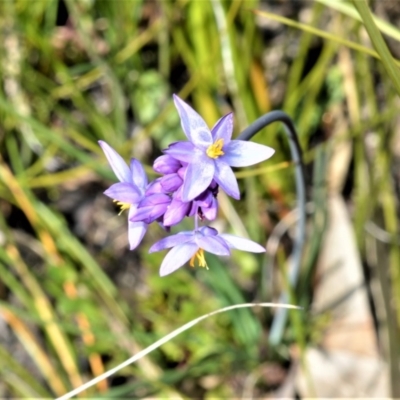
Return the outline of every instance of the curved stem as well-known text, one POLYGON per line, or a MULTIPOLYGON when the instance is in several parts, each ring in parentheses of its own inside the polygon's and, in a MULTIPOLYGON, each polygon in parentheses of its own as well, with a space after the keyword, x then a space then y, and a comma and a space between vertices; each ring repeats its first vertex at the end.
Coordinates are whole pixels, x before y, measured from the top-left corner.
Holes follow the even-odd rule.
MULTIPOLYGON (((304 166, 302 158, 302 152, 295 127, 290 117, 282 111, 277 110, 266 114, 255 121, 239 135, 238 140, 249 140, 262 129, 274 122, 279 122, 283 123, 286 135, 288 137, 291 155, 295 165, 295 177, 296 185, 297 205, 299 216, 297 231, 293 251, 291 258, 291 267, 289 271, 289 282, 292 288, 296 284, 300 269, 305 237, 306 213, 306 198, 305 181, 304 166)), ((269 340, 272 345, 276 345, 280 342, 283 332, 287 317, 287 309, 279 309, 274 318, 270 332, 269 340)), ((288 293, 283 293, 280 299, 281 304, 288 302, 288 293)))
POLYGON ((120 364, 86 383, 58 398, 55 400, 66 400, 93 386, 99 382, 111 376, 123 368, 132 364, 147 355, 151 353, 151 352, 202 321, 214 315, 224 313, 231 310, 244 308, 263 307, 275 307, 279 309, 284 308, 301 310, 301 307, 270 303, 245 303, 230 306, 219 309, 197 318, 185 324, 179 328, 171 332, 141 351, 120 364))

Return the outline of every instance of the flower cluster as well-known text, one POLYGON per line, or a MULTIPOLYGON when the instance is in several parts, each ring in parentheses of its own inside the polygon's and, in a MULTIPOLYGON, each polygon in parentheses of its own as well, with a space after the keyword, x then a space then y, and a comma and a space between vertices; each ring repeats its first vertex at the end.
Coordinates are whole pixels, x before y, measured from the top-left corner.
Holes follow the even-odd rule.
POLYGON ((128 210, 128 231, 130 250, 135 249, 141 242, 149 224, 156 221, 168 231, 186 217, 195 217, 195 230, 180 232, 159 241, 150 248, 150 252, 171 248, 161 265, 160 275, 164 276, 173 272, 187 262, 193 267, 196 263, 201 267, 207 267, 204 251, 223 256, 229 256, 231 248, 253 252, 264 252, 265 248, 250 240, 227 234, 219 234, 215 229, 205 225, 198 228, 198 221, 211 221, 216 218, 218 209, 217 195, 220 188, 236 200, 240 198, 239 188, 231 167, 243 167, 252 165, 270 158, 274 152, 272 148, 254 143, 231 139, 233 128, 233 117, 231 113, 221 118, 210 131, 203 119, 188 105, 174 94, 174 102, 179 114, 183 130, 188 140, 173 143, 154 161, 153 170, 162 175, 149 184, 143 167, 138 160, 132 158, 129 167, 116 151, 103 141, 98 141, 111 167, 119 181, 103 192, 121 206, 121 211, 128 210))

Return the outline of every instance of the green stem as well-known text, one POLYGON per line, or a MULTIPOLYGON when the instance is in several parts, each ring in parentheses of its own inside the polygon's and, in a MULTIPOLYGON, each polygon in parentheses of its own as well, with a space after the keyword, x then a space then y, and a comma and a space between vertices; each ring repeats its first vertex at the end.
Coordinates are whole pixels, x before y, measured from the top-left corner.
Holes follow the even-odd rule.
POLYGON ((367 4, 366 0, 352 0, 355 8, 356 8, 362 19, 366 30, 376 51, 377 51, 380 56, 385 69, 393 83, 394 86, 398 94, 400 95, 400 76, 398 67, 395 65, 394 60, 382 36, 380 31, 377 27, 374 21, 370 10, 367 4))

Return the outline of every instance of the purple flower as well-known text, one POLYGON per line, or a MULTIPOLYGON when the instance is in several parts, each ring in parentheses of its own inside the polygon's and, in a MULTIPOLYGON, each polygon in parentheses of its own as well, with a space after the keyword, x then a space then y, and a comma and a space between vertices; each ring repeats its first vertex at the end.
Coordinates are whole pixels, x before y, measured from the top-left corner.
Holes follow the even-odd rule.
POLYGON ((162 193, 156 193, 149 196, 144 197, 137 205, 137 209, 130 214, 129 220, 133 222, 137 222, 142 221, 148 224, 158 219, 164 215, 168 207, 171 202, 171 198, 167 195, 162 193))
POLYGON ((154 244, 149 250, 150 253, 162 250, 168 248, 172 248, 165 257, 160 268, 160 276, 165 276, 173 272, 190 260, 189 265, 194 267, 196 259, 199 266, 208 268, 203 251, 222 256, 230 255, 230 248, 259 253, 266 251, 263 247, 251 240, 227 234, 223 234, 219 235, 215 229, 207 226, 203 226, 197 230, 181 232, 163 239, 154 244))
POLYGON ((211 221, 217 217, 218 203, 216 197, 218 193, 218 186, 213 180, 211 184, 205 191, 190 202, 184 202, 182 199, 182 186, 175 191, 172 195, 172 200, 164 216, 163 221, 164 226, 168 226, 169 227, 178 224, 186 216, 192 216, 197 215, 202 220, 206 219, 211 221))
MULTIPOLYGON (((205 218, 209 220, 213 220, 217 217, 218 203, 216 198, 218 191, 218 186, 216 182, 212 181, 209 187, 192 201, 186 202, 182 200, 182 190, 183 180, 188 164, 175 159, 168 155, 164 155, 157 158, 154 162, 153 169, 157 172, 166 174, 162 177, 158 178, 147 186, 146 192, 146 196, 157 194, 167 194, 171 196, 171 200, 162 218, 159 219, 162 223, 164 227, 170 227, 179 223, 186 216, 193 216, 197 213, 201 220, 205 218)), ((143 220, 148 223, 150 221, 143 219, 145 215, 139 211, 144 205, 139 204, 137 213, 132 220, 143 220)))
POLYGON ((131 250, 135 249, 140 243, 147 229, 147 224, 141 221, 137 222, 129 221, 136 211, 138 205, 144 197, 145 189, 147 185, 147 177, 142 166, 138 160, 132 158, 129 167, 118 153, 104 141, 98 141, 113 171, 120 182, 113 185, 103 193, 115 200, 122 210, 129 209, 128 222, 128 237, 131 250))
POLYGON ((253 165, 269 158, 275 153, 272 148, 251 142, 236 140, 231 140, 233 125, 233 117, 232 113, 221 118, 210 131, 205 122, 191 107, 181 100, 178 96, 174 95, 174 102, 180 116, 182 128, 189 141, 172 143, 164 152, 175 159, 188 164, 184 179, 182 197, 182 201, 191 201, 207 189, 213 179, 220 185, 227 194, 236 199, 240 198, 238 185, 231 167, 243 167, 253 165))
POLYGON ((164 193, 163 187, 161 185, 161 179, 163 178, 158 178, 151 182, 150 182, 146 189, 145 194, 146 196, 154 194, 164 193))
POLYGON ((187 167, 187 163, 182 163, 179 161, 168 155, 164 155, 159 157, 154 161, 153 166, 154 170, 159 173, 164 174, 164 176, 158 180, 161 186, 161 190, 166 193, 171 193, 176 191, 182 186, 183 182, 183 177, 187 167))
MULTIPOLYGON (((163 217, 163 222, 164 226, 170 227, 177 224, 182 221, 184 217, 188 215, 191 209, 192 203, 190 202, 182 202, 179 196, 174 196, 163 217)), ((181 190, 177 191, 180 192, 181 190)))
POLYGON ((193 216, 197 213, 201 221, 205 219, 212 221, 217 217, 218 208, 218 204, 217 197, 219 187, 218 187, 217 183, 213 180, 207 190, 198 196, 192 201, 192 205, 191 210, 188 214, 188 216, 193 216))
POLYGON ((163 175, 165 176, 161 178, 160 183, 162 187, 163 190, 168 193, 169 192, 174 192, 180 188, 182 186, 183 182, 182 178, 177 174, 179 173, 170 173, 172 174, 163 175))
POLYGON ((182 166, 182 165, 179 161, 172 157, 167 155, 162 155, 155 160, 153 164, 153 169, 157 172, 161 174, 169 174, 177 172, 182 166))

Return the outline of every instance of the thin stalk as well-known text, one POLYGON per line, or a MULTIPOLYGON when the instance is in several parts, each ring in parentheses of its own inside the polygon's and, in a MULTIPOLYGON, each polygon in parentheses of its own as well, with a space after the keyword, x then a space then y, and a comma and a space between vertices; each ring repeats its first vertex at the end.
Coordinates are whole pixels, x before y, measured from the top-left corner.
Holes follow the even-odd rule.
POLYGON ((238 304, 222 308, 204 315, 195 319, 166 335, 149 346, 117 366, 77 388, 56 399, 57 400, 67 400, 74 396, 91 387, 101 381, 111 376, 120 370, 132 364, 174 338, 180 334, 206 319, 217 314, 224 313, 231 310, 243 308, 264 307, 274 307, 281 308, 281 307, 300 310, 300 307, 295 306, 270 303, 245 303, 243 304, 238 304))
MULTIPOLYGON (((249 140, 260 131, 273 122, 279 122, 283 123, 285 132, 288 138, 291 154, 295 167, 295 172, 296 190, 299 214, 298 226, 293 251, 291 258, 291 267, 288 275, 290 287, 294 287, 298 279, 303 251, 305 239, 306 211, 306 196, 304 167, 302 157, 302 152, 295 127, 290 117, 282 111, 278 110, 266 114, 255 121, 239 135, 238 140, 249 140)), ((271 345, 277 345, 281 340, 287 317, 287 309, 279 309, 275 315, 270 332, 269 340, 271 345)), ((287 303, 289 299, 289 294, 285 291, 281 296, 280 303, 287 303)))

